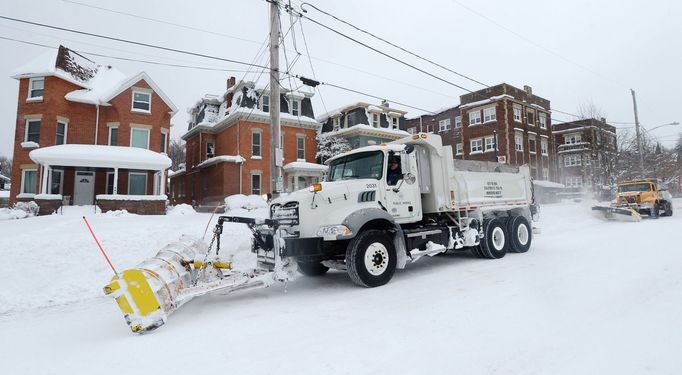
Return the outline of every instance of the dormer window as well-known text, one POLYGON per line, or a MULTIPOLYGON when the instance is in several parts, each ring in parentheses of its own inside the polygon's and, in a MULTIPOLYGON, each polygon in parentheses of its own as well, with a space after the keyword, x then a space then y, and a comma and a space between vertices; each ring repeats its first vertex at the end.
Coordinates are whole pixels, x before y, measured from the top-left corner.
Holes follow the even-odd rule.
POLYGON ((31 78, 29 81, 29 85, 28 100, 37 100, 42 99, 44 91, 44 77, 39 77, 35 78, 31 78))
POLYGON ((300 101, 298 100, 293 100, 292 103, 292 107, 291 114, 295 116, 299 116, 300 114, 300 101))
POLYGON ((372 126, 376 128, 378 128, 380 124, 380 115, 376 113, 372 113, 371 115, 372 121, 372 126))
POLYGON ((333 130, 335 131, 340 129, 340 119, 338 116, 337 118, 333 118, 332 121, 333 130))
POLYGON ((270 99, 269 95, 264 95, 261 97, 261 101, 262 111, 265 112, 269 112, 270 103, 270 99))
POLYGON ((134 91, 133 92, 132 111, 139 112, 144 112, 149 113, 151 110, 151 92, 141 91, 134 91))

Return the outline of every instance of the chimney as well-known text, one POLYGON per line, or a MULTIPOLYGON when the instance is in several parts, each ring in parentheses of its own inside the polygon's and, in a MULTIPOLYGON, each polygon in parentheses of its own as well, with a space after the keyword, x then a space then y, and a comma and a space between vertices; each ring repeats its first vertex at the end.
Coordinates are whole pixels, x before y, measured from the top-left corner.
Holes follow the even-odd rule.
MULTIPOLYGON (((232 92, 227 92, 224 98, 228 108, 231 106, 233 97, 234 97, 234 93, 232 92)), ((230 76, 227 80, 226 85, 226 89, 229 90, 236 84, 236 79, 234 76, 230 76)))
POLYGON ((603 124, 606 124, 606 119, 605 117, 601 117, 600 119, 603 124))
POLYGON ((381 106, 387 108, 389 107, 389 104, 387 100, 383 99, 382 98, 381 106))
POLYGON ((524 91, 530 96, 534 95, 533 94, 532 91, 532 87, 528 86, 529 85, 524 85, 524 91))

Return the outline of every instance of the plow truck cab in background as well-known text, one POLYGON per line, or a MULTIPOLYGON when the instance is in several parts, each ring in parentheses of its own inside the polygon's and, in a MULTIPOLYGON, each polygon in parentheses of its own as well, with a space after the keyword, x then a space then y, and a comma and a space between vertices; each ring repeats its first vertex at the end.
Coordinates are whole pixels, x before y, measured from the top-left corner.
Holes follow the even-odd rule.
POLYGON ((617 195, 609 207, 599 206, 593 207, 593 210, 602 211, 607 219, 624 219, 630 221, 640 221, 642 213, 652 218, 657 218, 660 216, 672 216, 673 210, 672 201, 672 197, 668 190, 666 185, 661 183, 656 179, 641 179, 620 183, 618 185, 617 195))
POLYGON ((347 271, 352 281, 364 287, 378 287, 390 281, 396 270, 425 256, 431 256, 451 250, 470 250, 478 257, 496 259, 504 257, 507 252, 523 253, 529 250, 533 236, 532 218, 536 210, 528 167, 508 168, 510 172, 481 171, 480 163, 459 161, 455 166, 451 146, 443 146, 440 136, 420 133, 388 144, 360 148, 329 159, 329 172, 325 181, 302 190, 280 196, 270 204, 270 218, 260 219, 225 215, 219 217, 209 245, 198 239, 184 238, 160 250, 157 256, 141 263, 135 268, 116 275, 104 291, 115 298, 133 332, 145 332, 163 325, 169 314, 194 297, 215 292, 223 294, 242 290, 267 287, 275 282, 290 280, 296 271, 309 276, 323 275, 331 268, 347 271), (227 222, 245 224, 253 233, 252 250, 258 256, 257 268, 251 271, 235 271, 220 252, 223 225, 227 222))

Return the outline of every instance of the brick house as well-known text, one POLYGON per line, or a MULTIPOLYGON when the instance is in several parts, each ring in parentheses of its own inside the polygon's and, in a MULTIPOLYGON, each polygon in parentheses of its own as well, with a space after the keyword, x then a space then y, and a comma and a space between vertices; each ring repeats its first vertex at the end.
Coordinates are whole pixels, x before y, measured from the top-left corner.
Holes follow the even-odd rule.
MULTIPOLYGON (((260 195, 270 192, 271 175, 270 166, 270 143, 271 135, 269 90, 256 87, 254 82, 237 82, 233 76, 227 80, 227 91, 223 96, 206 95, 188 110, 190 116, 188 130, 182 137, 186 144, 186 162, 184 168, 173 173, 170 180, 172 202, 202 205, 216 205, 221 203, 225 196, 239 193, 260 195)), ((326 167, 315 164, 316 138, 320 125, 315 119, 311 101, 314 92, 298 90, 288 90, 283 88, 279 98, 280 106, 281 141, 283 152, 284 190, 291 191, 306 187, 320 180, 326 167)))
POLYGON ((321 134, 328 134, 347 139, 353 149, 360 147, 388 142, 402 138, 410 135, 406 131, 405 111, 390 108, 388 102, 383 102, 380 106, 372 105, 368 103, 358 102, 329 112, 316 118, 322 125, 321 134))
POLYGON ((554 165, 556 156, 552 135, 550 101, 534 94, 528 85, 522 90, 508 84, 501 84, 460 96, 460 108, 462 123, 461 136, 462 146, 455 146, 462 149, 463 158, 470 160, 495 161, 495 154, 499 161, 514 166, 528 164, 533 179, 542 180, 554 180, 556 174, 554 165))
POLYGON ((603 119, 586 119, 555 124, 552 128, 557 151, 558 179, 567 187, 576 190, 587 188, 599 193, 604 188, 608 189, 611 185, 615 184, 615 167, 617 152, 616 127, 609 124, 603 119))
POLYGON ((163 213, 166 200, 164 178, 165 171, 170 165, 170 159, 166 155, 171 119, 177 108, 144 71, 129 77, 110 66, 100 65, 61 45, 57 51, 49 51, 19 68, 12 77, 19 81, 18 104, 13 157, 11 202, 34 200, 41 206, 41 213, 49 213, 62 204, 86 205, 97 204, 103 210, 124 208, 137 213, 163 213))
POLYGON ((432 133, 440 135, 442 139, 443 145, 450 145, 456 159, 460 159, 463 157, 462 138, 462 120, 459 105, 458 106, 438 110, 429 115, 425 114, 416 118, 407 119, 406 126, 408 133, 413 134, 421 132, 428 133, 432 133))

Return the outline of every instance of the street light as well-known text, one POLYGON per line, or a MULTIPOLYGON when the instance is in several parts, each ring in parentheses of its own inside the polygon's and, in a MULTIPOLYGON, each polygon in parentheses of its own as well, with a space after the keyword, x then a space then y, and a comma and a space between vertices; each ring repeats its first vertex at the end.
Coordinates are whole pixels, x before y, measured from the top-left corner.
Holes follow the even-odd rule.
POLYGON ((648 132, 650 132, 656 129, 666 126, 677 126, 681 124, 678 122, 672 122, 670 123, 659 125, 651 129, 647 129, 643 127, 641 128, 644 130, 648 132))

